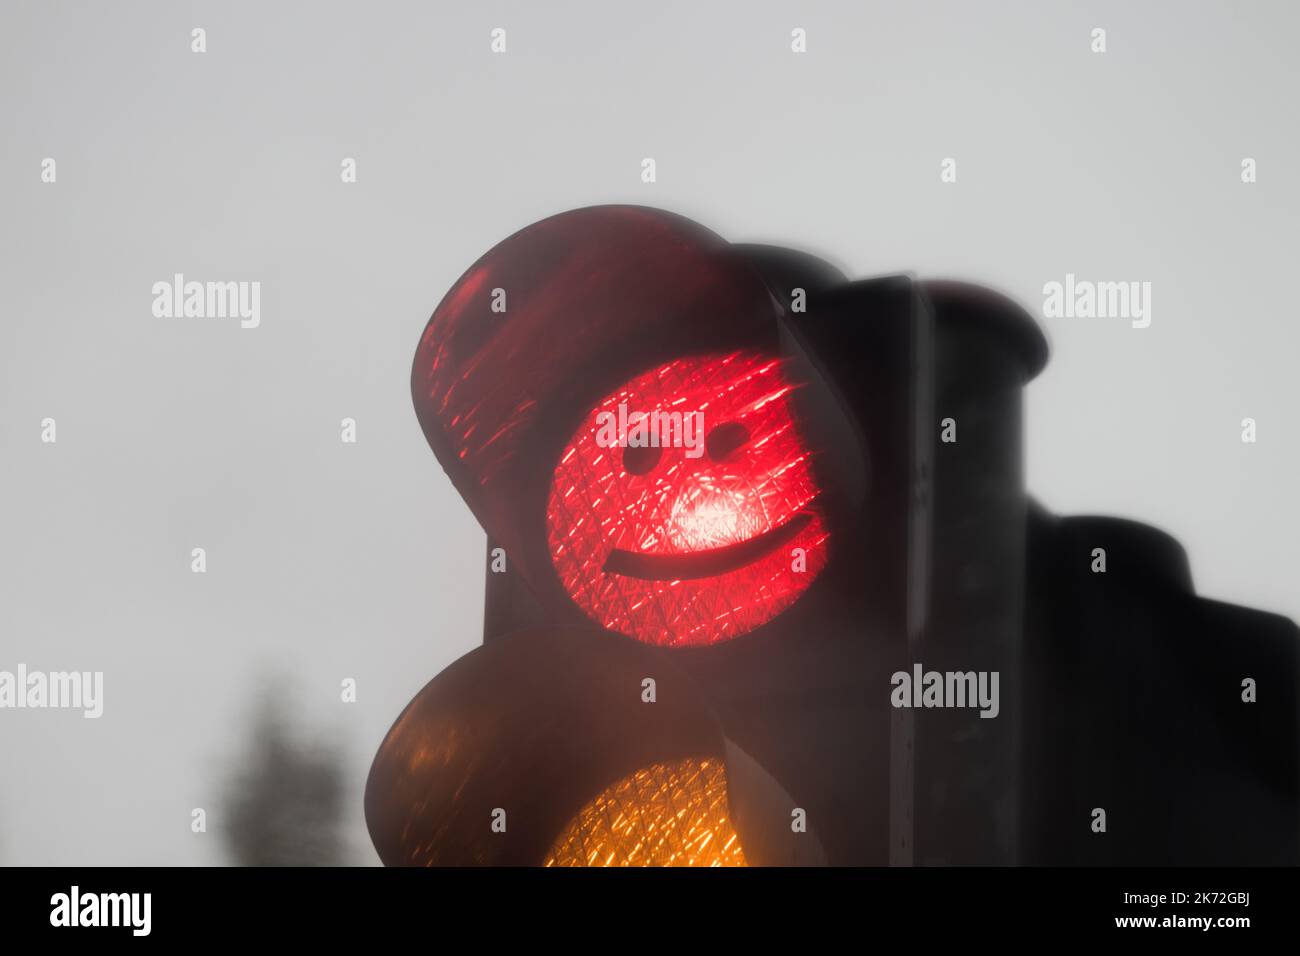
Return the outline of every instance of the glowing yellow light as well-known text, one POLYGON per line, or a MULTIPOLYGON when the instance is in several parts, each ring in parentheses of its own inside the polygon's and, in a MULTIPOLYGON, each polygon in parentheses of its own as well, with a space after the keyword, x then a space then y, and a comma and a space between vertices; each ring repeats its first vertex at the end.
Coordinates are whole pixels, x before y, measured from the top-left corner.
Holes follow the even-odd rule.
POLYGON ((677 762, 652 765, 612 784, 580 810, 553 843, 545 862, 545 866, 747 866, 737 833, 729 817, 726 775, 722 762, 714 758, 688 758, 677 762))

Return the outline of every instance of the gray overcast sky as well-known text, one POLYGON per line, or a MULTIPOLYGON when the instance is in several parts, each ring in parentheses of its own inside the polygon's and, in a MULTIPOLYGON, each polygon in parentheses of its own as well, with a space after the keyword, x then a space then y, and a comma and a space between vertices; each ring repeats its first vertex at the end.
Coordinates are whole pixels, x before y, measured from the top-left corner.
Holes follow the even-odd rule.
POLYGON ((730 239, 804 246, 859 276, 903 270, 968 278, 1000 288, 1038 312, 1045 281, 1079 278, 1152 282, 1152 326, 1137 331, 1122 319, 1046 320, 1054 358, 1028 392, 1028 485, 1052 510, 1132 516, 1172 531, 1188 547, 1200 593, 1299 617, 1297 513, 1295 223, 1299 221, 1295 3, 1176 3, 519 3, 86 3, 7 1, 0 10, 0 307, 3 473, 0 515, 0 668, 104 670, 105 716, 94 722, 69 712, 0 711, 0 863, 219 863, 219 795, 263 674, 289 674, 300 719, 348 748, 358 859, 373 861, 360 818, 360 787, 381 736, 418 687, 480 639, 482 535, 437 466, 412 415, 407 376, 418 336, 433 307, 466 265, 516 228, 566 208, 601 202, 645 202, 691 216, 730 239), (150 287, 173 275, 263 282, 262 323, 154 318, 150 287), (190 808, 209 810, 209 834, 190 833, 190 808), (189 572, 190 548, 207 548, 208 574, 189 572), (489 53, 489 30, 507 28, 507 54, 489 53), (358 444, 339 442, 342 417, 357 418, 358 444), (340 183, 342 157, 358 159, 359 182, 340 183), (1259 183, 1239 182, 1244 156, 1258 159, 1259 183), (1240 442, 1242 417, 1258 419, 1258 444, 1240 442), (639 182, 643 156, 658 160, 658 183, 639 182), (958 160, 958 183, 939 183, 942 158, 958 160), (808 53, 790 53, 791 28, 808 30, 808 53), (342 678, 359 681, 357 704, 339 702, 342 678), (57 419, 58 444, 40 443, 42 418, 57 419), (1090 53, 1090 30, 1106 28, 1108 52, 1090 53), (40 183, 42 158, 57 159, 57 184, 40 183), (194 26, 206 28, 208 53, 189 52, 194 26))

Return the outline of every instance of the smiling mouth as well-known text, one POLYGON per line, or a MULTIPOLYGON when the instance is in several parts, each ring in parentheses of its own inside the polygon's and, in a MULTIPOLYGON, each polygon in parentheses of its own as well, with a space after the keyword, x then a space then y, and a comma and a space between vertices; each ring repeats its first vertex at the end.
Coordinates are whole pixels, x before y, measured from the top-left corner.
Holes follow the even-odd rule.
POLYGON ((812 513, 805 511, 796 514, 781 525, 741 542, 717 548, 677 554, 653 554, 614 548, 602 568, 606 572, 639 579, 664 581, 698 579, 718 576, 753 563, 792 538, 812 520, 812 513))

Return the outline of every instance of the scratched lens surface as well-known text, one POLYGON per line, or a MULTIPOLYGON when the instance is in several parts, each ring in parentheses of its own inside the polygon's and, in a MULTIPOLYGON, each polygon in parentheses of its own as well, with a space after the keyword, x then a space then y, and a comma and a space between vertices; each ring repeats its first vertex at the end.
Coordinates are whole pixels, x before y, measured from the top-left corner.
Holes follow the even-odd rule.
POLYGON ((745 856, 729 815, 726 775, 723 763, 715 758, 689 758, 678 762, 654 764, 616 782, 583 807, 554 842, 546 858, 545 866, 747 866, 745 856))

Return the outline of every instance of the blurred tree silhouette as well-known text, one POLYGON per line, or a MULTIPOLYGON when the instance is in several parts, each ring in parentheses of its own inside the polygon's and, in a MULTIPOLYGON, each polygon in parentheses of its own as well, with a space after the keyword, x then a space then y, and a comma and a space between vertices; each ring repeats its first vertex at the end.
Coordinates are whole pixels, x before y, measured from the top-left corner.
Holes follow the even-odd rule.
POLYGON ((279 693, 268 686, 260 692, 251 729, 251 741, 247 756, 232 779, 225 798, 223 832, 232 864, 243 866, 326 866, 343 864, 346 853, 344 835, 344 775, 342 759, 337 747, 323 741, 305 742, 298 736, 279 693))

